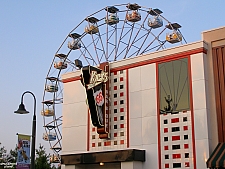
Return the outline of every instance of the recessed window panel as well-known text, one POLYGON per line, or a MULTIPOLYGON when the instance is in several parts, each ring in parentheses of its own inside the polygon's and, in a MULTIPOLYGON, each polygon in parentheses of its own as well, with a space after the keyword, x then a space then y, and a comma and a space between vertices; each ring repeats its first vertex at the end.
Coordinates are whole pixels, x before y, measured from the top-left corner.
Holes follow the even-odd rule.
POLYGON ((190 110, 190 98, 189 85, 188 64, 188 59, 186 58, 176 60, 162 63, 158 64, 159 88, 160 108, 160 112, 166 112, 177 113, 177 111, 188 110, 190 110))

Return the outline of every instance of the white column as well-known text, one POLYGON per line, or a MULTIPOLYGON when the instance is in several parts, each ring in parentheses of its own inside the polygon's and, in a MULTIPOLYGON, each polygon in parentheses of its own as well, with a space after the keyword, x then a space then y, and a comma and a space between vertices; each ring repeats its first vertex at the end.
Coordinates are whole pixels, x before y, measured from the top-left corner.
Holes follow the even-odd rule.
POLYGON ((132 161, 134 162, 121 162, 121 169, 142 169, 142 162, 132 161))

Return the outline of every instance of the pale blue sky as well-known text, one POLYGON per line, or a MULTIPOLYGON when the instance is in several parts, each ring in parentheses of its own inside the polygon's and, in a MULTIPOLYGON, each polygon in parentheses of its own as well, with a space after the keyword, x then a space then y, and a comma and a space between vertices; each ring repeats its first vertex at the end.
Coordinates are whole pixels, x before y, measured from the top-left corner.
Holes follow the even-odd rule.
MULTIPOLYGON (((128 3, 130 1, 113 0, 115 1, 98 0, 92 1, 88 0, 76 1, 62 1, 57 0, 39 1, 31 1, 19 0, 21 1, 0 0, 0 56, 1 60, 0 73, 0 91, 1 95, 0 100, 0 141, 8 150, 14 148, 17 142, 16 133, 31 134, 31 126, 33 110, 33 99, 31 95, 25 95, 24 100, 26 107, 31 113, 27 115, 17 115, 13 113, 18 107, 23 92, 27 90, 31 91, 36 95, 37 101, 37 137, 36 146, 40 143, 44 145, 48 152, 50 152, 48 143, 42 140, 43 127, 43 120, 40 114, 42 107, 41 103, 44 89, 45 78, 55 53, 68 33, 87 16, 107 6, 124 3, 128 3)), ((162 0, 152 1, 140 0, 129 3, 137 3, 140 5, 151 8, 160 8, 163 12, 163 16, 172 22, 179 22, 182 26, 181 31, 188 43, 201 40, 201 32, 207 30, 223 26, 225 26, 225 13, 224 8, 225 4, 224 0, 209 1, 197 0, 162 0)))

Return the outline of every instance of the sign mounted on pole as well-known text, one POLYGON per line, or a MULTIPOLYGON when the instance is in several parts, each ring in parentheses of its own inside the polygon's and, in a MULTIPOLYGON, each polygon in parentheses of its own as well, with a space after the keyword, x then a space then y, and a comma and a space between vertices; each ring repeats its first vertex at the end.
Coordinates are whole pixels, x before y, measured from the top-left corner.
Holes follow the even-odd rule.
POLYGON ((96 128, 97 126, 97 133, 99 134, 99 138, 103 139, 105 138, 109 138, 109 72, 109 64, 110 63, 106 62, 101 64, 98 68, 89 65, 82 68, 82 76, 81 81, 84 86, 86 90, 87 99, 91 117, 92 123, 96 128))
POLYGON ((18 134, 18 147, 17 164, 16 169, 29 169, 30 167, 30 135, 28 135, 18 134))

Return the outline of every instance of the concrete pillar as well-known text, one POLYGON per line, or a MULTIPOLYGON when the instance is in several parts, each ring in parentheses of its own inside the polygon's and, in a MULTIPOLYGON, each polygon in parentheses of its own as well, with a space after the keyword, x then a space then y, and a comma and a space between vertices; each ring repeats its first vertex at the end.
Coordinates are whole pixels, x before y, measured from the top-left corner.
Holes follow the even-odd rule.
POLYGON ((134 162, 121 162, 121 169, 142 169, 142 162, 132 161, 134 162))

